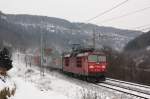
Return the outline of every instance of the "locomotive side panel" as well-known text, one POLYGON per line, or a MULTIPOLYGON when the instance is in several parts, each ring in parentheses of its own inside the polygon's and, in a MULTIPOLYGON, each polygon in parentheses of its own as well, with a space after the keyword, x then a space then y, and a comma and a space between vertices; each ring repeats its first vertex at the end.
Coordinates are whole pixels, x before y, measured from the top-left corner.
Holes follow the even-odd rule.
POLYGON ((65 57, 63 63, 64 64, 63 67, 63 71, 72 73, 80 75, 87 75, 87 69, 88 71, 87 66, 87 65, 85 61, 85 58, 83 57, 65 57))

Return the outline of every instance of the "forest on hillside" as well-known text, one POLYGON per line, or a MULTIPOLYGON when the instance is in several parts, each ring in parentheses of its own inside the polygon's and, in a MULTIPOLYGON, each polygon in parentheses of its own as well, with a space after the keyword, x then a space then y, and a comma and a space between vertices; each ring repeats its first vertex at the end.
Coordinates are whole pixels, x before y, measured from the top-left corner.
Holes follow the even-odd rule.
POLYGON ((150 56, 150 31, 149 31, 129 42, 125 47, 123 52, 119 53, 115 51, 110 50, 110 53, 108 57, 109 61, 108 74, 108 76, 119 79, 128 81, 150 85, 150 76, 149 78, 150 72, 150 60, 149 62, 150 56))

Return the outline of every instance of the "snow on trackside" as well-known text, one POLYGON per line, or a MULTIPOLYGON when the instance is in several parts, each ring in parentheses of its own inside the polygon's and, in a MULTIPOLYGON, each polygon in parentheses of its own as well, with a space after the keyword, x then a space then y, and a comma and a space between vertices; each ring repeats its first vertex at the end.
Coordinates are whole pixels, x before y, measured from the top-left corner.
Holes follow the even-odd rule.
POLYGON ((40 73, 39 68, 38 68, 34 66, 29 67, 28 65, 26 68, 26 64, 23 62, 24 58, 23 55, 15 55, 15 57, 13 59, 13 64, 14 68, 13 69, 9 71, 9 75, 11 75, 11 77, 15 82, 17 87, 15 96, 9 99, 12 99, 55 99, 121 99, 131 99, 135 98, 128 95, 125 95, 121 93, 117 92, 115 92, 112 90, 104 88, 100 88, 96 86, 92 86, 91 84, 74 79, 69 78, 60 74, 56 72, 50 72, 46 71, 44 76, 40 76, 40 73))
POLYGON ((61 95, 58 94, 52 91, 41 91, 37 88, 34 86, 34 84, 28 82, 24 82, 24 80, 20 78, 16 78, 13 80, 15 80, 18 87, 17 86, 17 90, 15 96, 10 98, 11 99, 67 99, 65 96, 61 95))
MULTIPOLYGON (((32 72, 32 69, 26 68, 24 64, 22 63, 20 63, 16 60, 14 60, 13 64, 14 68, 9 71, 8 74, 12 76, 10 77, 15 81, 16 87, 16 92, 14 96, 8 99, 69 99, 68 97, 59 93, 57 93, 54 91, 50 89, 46 90, 47 89, 41 89, 40 87, 44 88, 45 83, 49 83, 50 85, 50 82, 45 82, 43 78, 42 80, 39 74, 39 73, 38 69, 37 72, 35 69, 35 71, 33 70, 32 72), (29 73, 28 74, 28 75, 25 74, 29 73), (28 77, 27 79, 25 78, 28 77), (40 82, 41 81, 43 82, 40 82)), ((46 77, 45 79, 47 79, 46 77)))

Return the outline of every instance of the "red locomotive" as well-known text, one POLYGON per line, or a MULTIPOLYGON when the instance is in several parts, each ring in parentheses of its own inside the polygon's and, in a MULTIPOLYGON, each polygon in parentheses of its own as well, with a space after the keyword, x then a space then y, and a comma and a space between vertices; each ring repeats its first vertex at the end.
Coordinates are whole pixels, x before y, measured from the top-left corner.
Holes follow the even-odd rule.
MULTIPOLYGON (((45 68, 50 68, 54 69, 61 70, 66 73, 77 77, 82 78, 88 81, 95 81, 93 82, 101 81, 105 80, 105 74, 107 66, 106 55, 103 51, 99 51, 92 48, 82 48, 78 46, 77 47, 73 47, 72 51, 69 53, 67 53, 63 54, 62 58, 60 57, 54 58, 53 59, 52 54, 45 56, 47 60, 44 62, 47 62, 43 64, 45 68)), ((38 55, 34 57, 34 63, 35 65, 39 65, 40 63, 40 56, 38 55)))
POLYGON ((107 64, 106 59, 106 55, 105 53, 101 51, 97 51, 92 48, 87 48, 83 49, 79 48, 80 49, 72 49, 74 50, 70 53, 66 54, 63 55, 63 64, 62 69, 63 71, 77 76, 85 79, 89 81, 100 81, 105 80, 105 75, 107 64))

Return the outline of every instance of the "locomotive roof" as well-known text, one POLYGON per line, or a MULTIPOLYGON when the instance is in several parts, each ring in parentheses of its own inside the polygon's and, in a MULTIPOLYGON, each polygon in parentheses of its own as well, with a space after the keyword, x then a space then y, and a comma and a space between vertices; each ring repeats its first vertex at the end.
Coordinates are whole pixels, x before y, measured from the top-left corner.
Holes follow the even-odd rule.
MULTIPOLYGON (((93 51, 95 52, 89 52, 79 53, 75 53, 77 54, 73 56, 79 57, 86 56, 94 54, 95 55, 105 55, 105 53, 103 52, 97 51, 93 51)), ((74 54, 73 53, 69 53, 65 55, 63 56, 65 57, 70 57, 74 54)))

